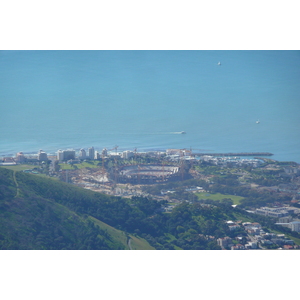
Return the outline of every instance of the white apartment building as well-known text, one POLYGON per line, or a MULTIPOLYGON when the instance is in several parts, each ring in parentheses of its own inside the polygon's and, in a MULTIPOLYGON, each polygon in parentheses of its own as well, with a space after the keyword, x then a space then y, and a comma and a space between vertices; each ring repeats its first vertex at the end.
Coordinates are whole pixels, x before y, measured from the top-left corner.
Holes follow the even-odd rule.
POLYGON ((95 151, 94 147, 90 147, 88 150, 88 157, 91 159, 95 159, 95 151))
POLYGON ((79 158, 83 160, 86 159, 86 153, 85 149, 80 149, 79 154, 79 158))
POLYGON ((75 150, 69 149, 67 150, 58 150, 57 153, 57 159, 60 161, 75 159, 75 150))
POLYGON ((47 161, 48 159, 47 153, 42 150, 39 150, 38 156, 38 160, 41 161, 47 161))
POLYGON ((95 152, 95 159, 99 160, 101 157, 101 156, 100 152, 96 151, 95 152))
POLYGON ((132 151, 126 150, 128 151, 124 151, 122 154, 122 158, 126 159, 130 159, 130 158, 134 157, 134 152, 132 151))
POLYGON ((64 155, 63 150, 58 150, 57 153, 57 160, 59 161, 63 161, 64 159, 64 155))
POLYGON ((292 231, 300 232, 300 223, 299 221, 295 221, 290 223, 290 227, 292 231))

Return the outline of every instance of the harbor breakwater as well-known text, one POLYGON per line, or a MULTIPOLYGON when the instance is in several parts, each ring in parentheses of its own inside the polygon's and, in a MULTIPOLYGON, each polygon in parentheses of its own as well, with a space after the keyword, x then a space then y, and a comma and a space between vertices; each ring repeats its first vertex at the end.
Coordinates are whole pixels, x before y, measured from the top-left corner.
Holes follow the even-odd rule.
POLYGON ((198 156, 202 156, 206 155, 213 156, 272 156, 273 154, 274 153, 264 152, 241 152, 239 153, 193 153, 193 155, 198 156))

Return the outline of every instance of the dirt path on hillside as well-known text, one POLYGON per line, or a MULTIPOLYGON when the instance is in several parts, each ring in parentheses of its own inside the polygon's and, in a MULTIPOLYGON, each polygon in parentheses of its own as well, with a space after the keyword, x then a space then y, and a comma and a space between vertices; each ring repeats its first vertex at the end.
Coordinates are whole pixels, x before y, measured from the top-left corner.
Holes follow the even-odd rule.
POLYGON ((18 183, 16 177, 16 171, 14 171, 13 174, 13 178, 17 188, 17 190, 15 198, 19 196, 20 192, 18 183))

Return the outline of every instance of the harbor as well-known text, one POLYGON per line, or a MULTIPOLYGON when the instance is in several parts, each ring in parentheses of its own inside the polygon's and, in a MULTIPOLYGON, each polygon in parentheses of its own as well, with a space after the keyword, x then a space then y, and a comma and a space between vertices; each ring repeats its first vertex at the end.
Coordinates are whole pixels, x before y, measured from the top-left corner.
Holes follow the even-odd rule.
POLYGON ((273 154, 274 153, 264 152, 239 152, 237 153, 193 153, 193 155, 198 156, 207 156, 205 155, 214 156, 272 156, 273 154))

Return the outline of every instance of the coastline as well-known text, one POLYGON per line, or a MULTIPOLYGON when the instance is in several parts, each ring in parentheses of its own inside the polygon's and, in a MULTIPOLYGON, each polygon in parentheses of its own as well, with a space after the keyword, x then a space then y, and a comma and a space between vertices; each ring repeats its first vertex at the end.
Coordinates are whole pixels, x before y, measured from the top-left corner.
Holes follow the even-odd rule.
MULTIPOLYGON (((300 156, 296 153, 275 153, 258 151, 257 152, 253 151, 246 152, 242 151, 238 152, 224 151, 218 151, 212 150, 209 153, 207 149, 205 152, 193 151, 192 147, 193 155, 198 156, 208 155, 211 156, 236 156, 251 157, 253 158, 258 156, 268 158, 272 157, 272 160, 277 161, 296 162, 294 163, 300 164, 300 156)), ((88 149, 88 147, 77 147, 79 146, 73 147, 60 146, 56 145, 55 147, 46 147, 37 147, 36 150, 25 150, 20 147, 19 150, 0 151, 0 158, 9 157, 15 157, 17 152, 23 152, 25 155, 34 156, 38 154, 39 149, 43 149, 48 155, 57 155, 57 151, 60 149, 72 149, 79 153, 80 148, 88 149)), ((190 147, 177 147, 174 145, 169 147, 137 147, 137 152, 143 153, 148 152, 166 152, 167 149, 181 149, 190 150, 190 147)), ((134 151, 135 147, 129 147, 119 147, 117 152, 130 151, 134 151)), ((94 146, 95 151, 102 151, 104 147, 94 146)))

